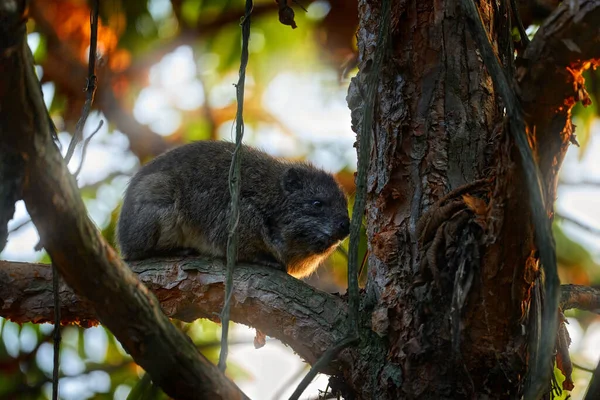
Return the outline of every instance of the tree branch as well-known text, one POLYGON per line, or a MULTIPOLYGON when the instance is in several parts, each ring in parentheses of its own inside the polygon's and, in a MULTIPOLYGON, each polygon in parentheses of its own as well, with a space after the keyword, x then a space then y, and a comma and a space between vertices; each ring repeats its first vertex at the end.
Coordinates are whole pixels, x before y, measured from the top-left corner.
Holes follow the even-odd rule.
POLYGON ((171 396, 180 399, 212 398, 217 399, 243 399, 247 398, 238 388, 201 355, 191 341, 171 323, 161 311, 158 301, 137 278, 105 241, 89 218, 73 177, 69 172, 53 140, 39 82, 35 73, 32 54, 27 45, 25 23, 25 0, 5 0, 0 3, 0 30, 3 34, 0 43, 0 70, 3 78, 0 87, 0 141, 21 154, 24 161, 23 199, 41 237, 41 241, 66 283, 78 293, 85 296, 96 311, 99 319, 113 333, 136 362, 148 372, 156 384, 171 396))
POLYGON ((600 289, 586 286, 568 284, 561 287, 562 291, 561 295, 560 304, 562 310, 576 309, 593 312, 594 313, 600 314, 600 289))
POLYGON ((524 54, 522 66, 518 68, 518 78, 521 90, 521 99, 526 112, 532 116, 548 112, 547 110, 557 111, 559 107, 566 105, 574 105, 575 101, 581 100, 576 91, 578 82, 573 79, 577 77, 566 69, 577 70, 590 67, 590 61, 600 58, 600 49, 597 44, 600 22, 600 2, 593 0, 579 0, 579 11, 572 14, 568 4, 562 3, 539 29, 524 54))
MULTIPOLYGON (((305 360, 311 364, 332 345, 346 335, 347 304, 341 298, 318 290, 280 271, 265 267, 237 264, 233 274, 233 295, 231 303, 231 320, 254 327, 288 345, 305 360)), ((185 259, 155 259, 129 264, 142 282, 156 295, 164 313, 170 317, 188 322, 201 318, 218 321, 224 298, 225 267, 222 261, 189 258, 185 259)), ((16 322, 51 322, 53 316, 51 282, 51 270, 50 265, 0 261, 0 316, 16 322)), ((97 324, 98 317, 88 300, 75 294, 64 282, 60 290, 62 324, 76 323, 86 326, 97 324)))
POLYGON ((594 235, 600 235, 600 228, 598 228, 582 221, 576 218, 571 217, 561 214, 556 213, 558 214, 554 215, 559 219, 565 221, 574 225, 594 235))
MULTIPOLYGON (((290 346, 303 359, 312 364, 330 347, 345 336, 344 322, 347 317, 347 303, 337 296, 320 291, 288 275, 266 267, 247 265, 237 265, 233 275, 234 279, 231 318, 235 322, 254 327, 290 346)), ((224 295, 225 266, 221 260, 189 259, 155 259, 130 264, 131 269, 138 274, 138 278, 156 295, 164 313, 172 318, 188 322, 201 318, 217 321, 224 295)), ((53 315, 51 283, 51 266, 44 264, 0 261, 0 316, 18 323, 32 322, 37 323, 52 322, 53 315)), ((98 317, 89 301, 75 293, 63 282, 60 289, 60 298, 62 306, 61 319, 63 324, 77 324, 87 327, 98 323, 98 317)), ((584 286, 567 284, 561 286, 560 306, 563 310, 576 309, 600 313, 600 289, 584 286)), ((332 373, 334 365, 327 369, 332 373)), ((339 361, 346 362, 345 356, 339 361)))
MULTIPOLYGON (((515 76, 520 86, 520 100, 528 130, 528 139, 534 150, 546 201, 545 210, 547 215, 552 216, 557 192, 558 173, 570 143, 575 142, 574 128, 571 122, 571 109, 579 101, 588 106, 590 100, 585 88, 582 73, 600 57, 600 48, 597 44, 600 22, 600 3, 596 0, 581 0, 577 11, 570 10, 570 2, 564 2, 548 17, 524 52, 523 59, 517 61, 520 65, 515 76)), ((537 371, 549 365, 550 349, 546 346, 541 349, 543 358, 537 364, 537 371)), ((545 383, 534 375, 531 381, 538 394, 545 383)), ((556 313, 554 303, 548 303, 549 297, 547 292, 543 311, 556 313)), ((544 338, 551 339, 547 332, 544 338)), ((542 265, 545 257, 541 257, 542 265)), ((525 396, 532 392, 526 391, 525 396)))

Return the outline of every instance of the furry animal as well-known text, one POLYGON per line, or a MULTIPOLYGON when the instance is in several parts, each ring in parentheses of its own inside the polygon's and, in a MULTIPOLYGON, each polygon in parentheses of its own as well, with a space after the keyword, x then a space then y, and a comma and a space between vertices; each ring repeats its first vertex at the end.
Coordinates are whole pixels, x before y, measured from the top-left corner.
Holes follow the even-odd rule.
MULTIPOLYGON (((136 260, 153 257, 194 253, 221 258, 225 257, 228 232, 230 199, 228 177, 234 144, 220 141, 199 141, 176 148, 156 158, 143 167, 132 179, 126 192, 118 224, 117 237, 123 259, 136 260)), ((310 275, 350 232, 346 197, 332 175, 306 163, 282 161, 254 148, 243 146, 241 150, 241 183, 238 261, 266 265, 281 269, 298 278, 310 275)))

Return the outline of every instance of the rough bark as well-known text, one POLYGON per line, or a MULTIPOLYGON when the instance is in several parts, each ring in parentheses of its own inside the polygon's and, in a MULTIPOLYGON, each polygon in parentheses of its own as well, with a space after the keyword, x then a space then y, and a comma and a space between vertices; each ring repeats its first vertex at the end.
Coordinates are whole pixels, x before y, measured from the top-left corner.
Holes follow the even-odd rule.
POLYGON ((51 137, 39 82, 35 74, 31 52, 27 45, 24 13, 25 1, 5 0, 0 3, 0 17, 5 47, 0 52, 0 70, 3 78, 0 87, 0 108, 3 114, 0 141, 21 154, 25 162, 23 173, 23 198, 40 235, 42 242, 64 279, 75 291, 89 300, 103 324, 109 328, 135 360, 168 395, 183 399, 189 398, 242 399, 245 395, 200 354, 188 338, 174 327, 162 312, 156 299, 119 258, 113 249, 105 242, 95 226, 89 219, 73 178, 67 169, 51 137), (18 121, 16 129, 5 123, 10 119, 18 121))
MULTIPOLYGON (((419 216, 450 190, 485 176, 483 171, 491 166, 493 150, 491 142, 500 119, 496 111, 498 107, 491 81, 485 72, 455 1, 425 3, 396 2, 393 9, 392 52, 382 71, 377 106, 377 119, 374 125, 375 146, 372 152, 367 223, 371 250, 367 305, 373 308, 373 329, 390 340, 387 355, 390 364, 403 373, 390 377, 383 376, 385 369, 378 375, 393 384, 375 388, 374 398, 449 398, 457 395, 470 396, 473 389, 468 381, 472 378, 476 386, 500 373, 489 367, 497 364, 496 357, 471 359, 469 352, 480 353, 479 346, 490 348, 490 344, 472 338, 462 353, 453 351, 451 340, 451 327, 448 321, 454 277, 445 262, 429 267, 441 270, 440 286, 427 283, 423 289, 411 287, 420 269, 420 259, 417 228, 419 216), (466 375, 467 370, 474 370, 469 379, 466 375), (450 360, 441 365, 439 359, 450 360)), ((360 2, 359 51, 362 65, 374 55, 373 37, 377 31, 379 11, 371 2, 360 2)), ((493 38, 498 34, 489 20, 493 3, 485 3, 485 22, 493 38)), ((471 247, 477 247, 479 237, 465 229, 464 236, 456 239, 460 243, 468 240, 471 247)), ((361 77, 360 73, 350 89, 349 96, 356 95, 361 77)), ((469 273, 473 274, 480 257, 469 261, 469 273)), ((488 336, 488 341, 504 342, 507 338, 488 336)), ((442 221, 450 219, 460 208, 443 217, 442 221)), ((447 228, 457 230, 451 223, 447 228)))
MULTIPOLYGON (((235 270, 231 314, 232 321, 255 327, 267 335, 278 339, 293 349, 298 355, 311 364, 327 349, 345 336, 346 302, 339 297, 322 292, 282 272, 267 267, 238 265, 235 270)), ((203 317, 216 321, 223 305, 225 268, 222 261, 193 259, 151 260, 129 264, 142 283, 155 294, 165 314, 170 317, 189 322, 203 317)), ((31 322, 40 323, 53 321, 51 269, 49 265, 0 261, 0 315, 15 322, 31 322)), ((75 323, 87 326, 98 322, 98 316, 89 301, 75 293, 63 283, 60 290, 62 324, 75 323)), ((336 373, 335 364, 327 372, 336 373)))
MULTIPOLYGON (((360 389, 365 398, 505 398, 519 395, 527 372, 527 326, 530 308, 539 311, 531 298, 538 271, 526 188, 518 155, 503 123, 502 102, 497 96, 468 31, 456 0, 414 2, 394 1, 392 16, 391 47, 380 78, 373 131, 375 145, 372 150, 367 218, 370 272, 363 304, 371 317, 372 328, 388 341, 384 363, 377 367, 366 365, 373 360, 360 360, 365 369, 371 368, 376 374, 371 387, 360 389), (454 190, 453 194, 436 204, 441 197, 454 190), (466 185, 482 178, 486 179, 477 185, 466 185), (422 288, 414 284, 424 279, 422 288)), ((580 68, 596 55, 598 33, 597 1, 583 1, 578 15, 568 16, 568 6, 562 6, 544 25, 527 50, 528 64, 519 71, 521 93, 530 95, 524 105, 528 112, 535 103, 536 112, 528 114, 528 128, 533 131, 564 102, 574 105, 573 79, 567 79, 563 68, 573 62, 573 51, 568 57, 553 55, 549 62, 547 51, 567 50, 568 39, 578 37, 580 68), (545 88, 536 77, 564 89, 548 97, 541 108, 536 96, 544 96, 545 88)), ((504 3, 481 1, 478 8, 493 45, 510 76, 513 72, 511 38, 504 3)), ((358 43, 361 70, 367 68, 374 55, 380 17, 379 2, 360 1, 358 43)), ((541 161, 546 193, 553 201, 552 185, 566 149, 564 134, 568 113, 551 119, 561 145, 537 145, 538 152, 553 161, 541 161)), ((348 95, 355 131, 359 132, 364 75, 361 71, 352 83, 348 95)))

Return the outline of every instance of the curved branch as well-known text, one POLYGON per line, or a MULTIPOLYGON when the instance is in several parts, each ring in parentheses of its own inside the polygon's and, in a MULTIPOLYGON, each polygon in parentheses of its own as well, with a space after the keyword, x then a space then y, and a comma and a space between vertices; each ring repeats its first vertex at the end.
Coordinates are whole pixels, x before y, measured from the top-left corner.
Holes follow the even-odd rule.
MULTIPOLYGON (((579 10, 570 10, 570 2, 563 2, 543 24, 525 51, 516 75, 520 88, 520 102, 525 113, 529 141, 534 149, 545 199, 545 213, 552 217, 557 190, 558 174, 570 143, 576 143, 571 118, 571 109, 579 101, 588 106, 590 100, 584 86, 584 80, 581 74, 600 56, 600 48, 597 44, 600 24, 600 3, 596 0, 578 0, 579 10)), ((542 336, 546 341, 535 370, 540 371, 548 366, 549 351, 552 343, 547 342, 553 337, 547 333, 542 336)), ((554 298, 546 294, 544 314, 552 313, 556 315, 554 298)), ((531 380, 535 393, 539 394, 544 382, 533 373, 531 380)), ((545 248, 538 248, 542 264, 546 264, 542 252, 545 248)), ((526 398, 530 392, 526 389, 526 398)), ((536 223, 536 237, 538 228, 536 223)), ((551 276, 557 280, 556 275, 551 276)))
MULTIPOLYGON (((237 265, 234 271, 233 296, 231 306, 231 320, 254 327, 288 345, 305 360, 312 364, 331 346, 345 336, 345 321, 347 317, 347 304, 341 298, 318 290, 280 271, 261 266, 237 265)), ((154 259, 129 264, 143 283, 156 295, 164 313, 170 317, 188 322, 202 317, 216 321, 223 305, 225 268, 222 261, 197 258, 180 259, 154 259)), ((0 261, 0 316, 19 323, 30 322, 40 323, 52 322, 53 312, 52 302, 51 269, 50 265, 0 261)), ((62 324, 75 323, 85 326, 96 324, 98 317, 88 301, 74 293, 64 282, 60 290, 62 324)))
POLYGON ((566 221, 589 233, 593 235, 600 236, 600 228, 599 228, 573 217, 557 213, 555 216, 560 220, 566 221))
POLYGON ((161 311, 159 302, 136 277, 101 236, 98 230, 89 218, 73 177, 69 172, 53 140, 39 82, 35 73, 32 54, 27 45, 24 13, 26 8, 24 0, 0 2, 0 67, 3 79, 0 88, 0 141, 21 154, 24 162, 22 193, 28 210, 54 265, 68 284, 78 293, 86 297, 105 326, 113 333, 136 362, 147 371, 157 385, 172 397, 182 399, 212 398, 217 399, 246 399, 247 396, 200 354, 191 341, 171 323, 161 311))

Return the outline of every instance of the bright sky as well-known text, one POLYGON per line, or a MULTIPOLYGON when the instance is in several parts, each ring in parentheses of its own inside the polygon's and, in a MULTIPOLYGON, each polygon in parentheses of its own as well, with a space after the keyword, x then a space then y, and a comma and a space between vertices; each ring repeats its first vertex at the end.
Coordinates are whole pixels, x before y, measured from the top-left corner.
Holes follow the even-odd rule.
MULTIPOLYGON (((278 156, 296 157, 308 154, 311 162, 335 172, 348 163, 355 165, 354 133, 350 130, 350 114, 345 100, 346 90, 336 86, 337 75, 333 71, 305 74, 282 72, 270 84, 263 97, 263 105, 293 133, 293 137, 271 125, 259 127, 258 131, 246 128, 246 141, 278 156), (316 151, 310 153, 307 145, 319 144, 316 151)), ((192 110, 204 105, 202 85, 199 81, 191 49, 183 45, 151 69, 149 86, 141 91, 134 109, 134 117, 160 134, 168 135, 176 130, 182 122, 182 110, 192 110)), ((124 174, 99 188, 95 199, 87 199, 86 203, 91 218, 101 228, 108 224, 110 213, 120 201, 130 175, 139 167, 137 158, 127 151, 128 139, 117 130, 109 134, 106 123, 91 142, 79 180, 79 185, 83 186, 100 181, 111 173, 120 172, 124 174)), ((297 376, 296 382, 288 382, 282 398, 287 398, 304 375, 299 372, 306 366, 290 349, 271 338, 263 349, 255 350, 251 344, 232 346, 229 357, 249 371, 254 378, 236 382, 253 399, 271 399, 293 375, 297 376)), ((600 199, 598 188, 566 186, 560 189, 557 210, 600 228, 600 199)), ((600 181, 600 159, 593 154, 600 154, 600 134, 592 139, 586 156, 580 163, 576 156, 577 149, 571 147, 563 169, 564 176, 570 180, 589 179, 600 181)), ((600 356, 600 322, 592 325, 585 336, 576 320, 571 319, 568 327, 573 339, 572 350, 578 354, 577 361, 592 368, 600 356)), ((39 239, 35 229, 31 224, 10 235, 8 244, 2 255, 3 260, 35 261, 41 256, 32 249, 39 239)), ((108 375, 99 371, 91 376, 61 379, 61 393, 64 399, 81 399, 89 391, 108 387, 108 375)), ((85 331, 86 351, 90 359, 100 361, 106 347, 106 338, 102 330, 92 328, 85 331)), ((210 104, 225 105, 234 102, 236 75, 231 74, 210 93, 210 104)), ((36 344, 26 326, 20 335, 7 328, 2 338, 9 349, 30 349, 36 344)), ((600 237, 591 235, 574 226, 565 226, 566 232, 588 247, 600 263, 600 237)), ((66 374, 77 375, 83 370, 83 364, 77 355, 67 351, 62 354, 62 367, 66 374)), ((47 371, 51 370, 52 350, 49 344, 40 348, 37 361, 47 371)), ((307 390, 304 397, 313 396, 326 387, 327 378, 321 375, 307 390)), ((252 340, 254 331, 245 327, 236 327, 232 338, 252 340)), ((576 375, 577 391, 572 394, 574 399, 580 398, 588 377, 582 372, 576 375)), ((20 201, 9 229, 27 218, 24 204, 20 201)), ((91 114, 84 131, 87 135, 96 128, 103 115, 91 114)), ((43 85, 45 100, 49 104, 54 94, 53 83, 43 85)), ((233 126, 221 126, 219 133, 223 139, 232 139, 233 126)), ((33 50, 39 42, 39 35, 31 34, 28 40, 33 50)), ((125 399, 130 389, 123 386, 114 399, 125 399)), ((74 172, 80 161, 80 154, 76 153, 69 167, 74 172)), ((65 151, 68 144, 69 135, 61 132, 60 139, 65 151)), ((212 56, 203 55, 202 62, 210 66, 212 56)), ((600 124, 596 124, 595 131, 600 133, 600 124)))

